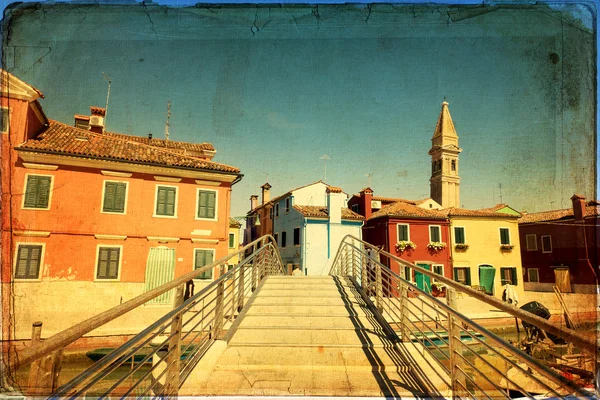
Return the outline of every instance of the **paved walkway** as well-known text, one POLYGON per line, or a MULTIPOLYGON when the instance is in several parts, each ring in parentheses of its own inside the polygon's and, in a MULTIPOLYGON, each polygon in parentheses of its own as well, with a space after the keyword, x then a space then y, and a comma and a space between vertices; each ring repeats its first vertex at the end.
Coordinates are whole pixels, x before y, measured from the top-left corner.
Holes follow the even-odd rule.
POLYGON ((449 395, 448 378, 418 345, 398 343, 392 332, 386 331, 350 282, 342 278, 328 276, 324 277, 268 277, 237 327, 233 326, 225 341, 218 341, 192 373, 180 391, 179 395, 255 395, 368 396, 409 397, 422 396, 433 397, 449 395))

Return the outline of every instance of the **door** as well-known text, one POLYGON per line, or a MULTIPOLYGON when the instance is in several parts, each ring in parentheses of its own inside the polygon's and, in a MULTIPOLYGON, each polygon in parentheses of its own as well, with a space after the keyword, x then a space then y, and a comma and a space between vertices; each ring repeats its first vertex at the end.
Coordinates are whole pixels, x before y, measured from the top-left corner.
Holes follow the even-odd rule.
POLYGON ((494 295, 494 290, 495 268, 490 265, 479 265, 479 285, 484 287, 487 294, 494 295))
POLYGON ((559 290, 563 293, 568 293, 572 292, 569 269, 567 268, 554 268, 555 279, 555 283, 559 290))
MULTIPOLYGON (((415 281, 418 288, 425 291, 429 293, 431 293, 431 279, 429 276, 422 274, 422 273, 415 270, 414 274, 415 276, 415 281)), ((417 263, 416 265, 428 270, 431 270, 431 264, 417 263)))
MULTIPOLYGON (((148 256, 145 279, 145 284, 146 292, 164 284, 174 279, 175 261, 175 249, 164 247, 158 247, 156 248, 151 248, 148 256)), ((147 304, 171 304, 172 300, 173 290, 170 291, 161 295, 148 302, 147 304)))

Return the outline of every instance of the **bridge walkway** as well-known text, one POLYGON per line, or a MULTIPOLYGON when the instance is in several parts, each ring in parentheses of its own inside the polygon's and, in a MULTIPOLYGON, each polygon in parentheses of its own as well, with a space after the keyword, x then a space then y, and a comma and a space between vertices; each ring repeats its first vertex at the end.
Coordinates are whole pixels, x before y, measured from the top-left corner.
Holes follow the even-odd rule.
POLYGON ((436 374, 442 374, 441 369, 433 370, 437 364, 427 359, 428 355, 411 343, 402 344, 376 311, 371 301, 363 297, 348 277, 269 276, 259 288, 249 308, 236 321, 222 340, 216 343, 180 389, 179 395, 267 395, 271 396, 294 395, 329 396, 430 396, 435 393, 450 397, 446 379, 437 378, 436 374))

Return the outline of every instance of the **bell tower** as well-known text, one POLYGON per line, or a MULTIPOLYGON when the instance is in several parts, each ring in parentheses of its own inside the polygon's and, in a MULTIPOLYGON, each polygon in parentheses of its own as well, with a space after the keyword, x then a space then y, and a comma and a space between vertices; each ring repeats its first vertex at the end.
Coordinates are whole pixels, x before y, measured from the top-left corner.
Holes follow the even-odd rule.
POLYGON ((453 207, 460 207, 460 178, 458 173, 459 167, 459 153, 463 150, 458 147, 458 138, 448 107, 448 103, 444 100, 432 140, 432 146, 428 153, 431 157, 432 161, 432 168, 430 182, 430 197, 437 202, 444 208, 453 207))

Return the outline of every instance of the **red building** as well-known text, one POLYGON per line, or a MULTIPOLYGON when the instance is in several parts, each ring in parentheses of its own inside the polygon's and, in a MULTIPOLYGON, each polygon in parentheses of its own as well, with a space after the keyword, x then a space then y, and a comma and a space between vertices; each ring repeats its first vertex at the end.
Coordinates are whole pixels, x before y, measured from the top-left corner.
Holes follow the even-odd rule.
MULTIPOLYGON (((2 282, 3 340, 30 338, 32 321, 44 321, 44 336, 60 331, 88 317, 117 305, 181 275, 227 255, 231 188, 242 176, 237 168, 211 161, 216 152, 210 143, 184 143, 108 132, 104 130, 105 109, 91 106, 91 116, 75 116, 75 126, 48 119, 37 100, 43 94, 34 88, 2 70, 2 282)), ((145 316, 137 315, 106 328, 105 334, 125 334, 144 324, 145 316)), ((150 319, 171 306, 172 292, 157 299, 146 310, 150 319)), ((201 277, 208 280, 218 275, 216 269, 201 277)))
MULTIPOLYGON (((349 200, 348 205, 353 211, 363 215, 366 219, 363 229, 363 236, 364 240, 405 260, 428 269, 452 279, 452 269, 449 246, 449 223, 447 217, 438 210, 439 204, 430 199, 418 201, 378 197, 373 196, 373 192, 370 188, 366 188, 349 200)), ((408 274, 409 270, 400 269, 397 263, 382 258, 382 262, 395 272, 415 283, 422 289, 429 289, 431 284, 430 279, 420 273, 408 274)))
POLYGON ((572 208, 535 213, 525 214, 519 221, 519 231, 521 246, 522 265, 524 269, 525 290, 544 291, 553 291, 552 286, 557 286, 562 292, 595 293, 598 282, 598 268, 600 260, 599 233, 600 202, 594 201, 586 201, 584 197, 579 195, 572 196, 572 208))

